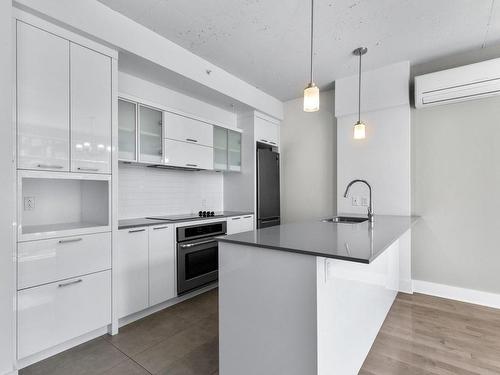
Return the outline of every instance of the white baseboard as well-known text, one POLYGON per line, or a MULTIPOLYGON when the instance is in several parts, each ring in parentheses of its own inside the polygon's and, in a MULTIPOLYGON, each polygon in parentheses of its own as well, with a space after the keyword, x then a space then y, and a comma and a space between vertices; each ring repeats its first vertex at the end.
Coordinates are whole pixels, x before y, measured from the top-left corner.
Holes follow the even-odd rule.
POLYGON ((498 294, 470 289, 468 289, 440 284, 419 280, 413 280, 413 292, 420 293, 444 298, 480 305, 500 309, 500 294, 498 294))
MULTIPOLYGON (((214 283, 186 294, 178 297, 173 298, 169 300, 159 304, 125 317, 119 319, 118 324, 120 328, 133 322, 141 319, 145 317, 181 302, 208 291, 217 287, 219 283, 214 283)), ((119 333, 118 331, 115 333, 111 333, 112 335, 119 333)))
POLYGON ((74 347, 96 338, 105 334, 108 332, 108 325, 78 337, 72 339, 60 344, 27 357, 19 359, 17 362, 17 368, 22 369, 30 365, 55 355, 74 347))
POLYGON ((405 280, 407 279, 400 279, 399 284, 399 292, 405 293, 408 294, 413 294, 413 282, 411 279, 405 280))

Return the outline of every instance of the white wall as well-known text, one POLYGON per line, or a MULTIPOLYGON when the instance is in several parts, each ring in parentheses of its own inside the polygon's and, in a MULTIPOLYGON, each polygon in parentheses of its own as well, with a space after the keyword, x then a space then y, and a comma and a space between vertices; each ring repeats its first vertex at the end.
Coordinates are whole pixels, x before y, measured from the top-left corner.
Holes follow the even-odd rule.
POLYGON ((118 214, 119 219, 143 217, 154 215, 160 215, 196 213, 200 210, 221 211, 223 207, 223 173, 194 171, 180 171, 152 168, 136 165, 119 164, 119 191, 118 214))
MULTIPOLYGON (((362 106, 361 118, 367 125, 365 140, 353 140, 353 126, 357 120, 357 76, 347 77, 336 81, 335 111, 337 119, 337 212, 342 213, 353 213, 366 214, 366 207, 352 205, 352 198, 344 199, 343 194, 348 183, 354 179, 364 179, 371 183, 374 214, 399 215, 411 215, 410 133, 410 119, 409 90, 410 68, 408 62, 401 62, 375 70, 363 73, 362 106)), ((411 257, 412 252, 410 231, 399 239, 400 281, 400 291, 412 292, 411 257)), ((350 197, 368 198, 368 187, 357 183, 351 190, 350 197)))
MULTIPOLYGON (((367 124, 366 140, 353 140, 353 126, 357 120, 357 76, 352 76, 336 81, 336 105, 335 110, 337 118, 337 210, 341 213, 366 213, 366 207, 352 207, 352 201, 343 197, 344 190, 350 181, 357 178, 365 179, 372 185, 374 214, 410 215, 410 127, 409 86, 409 62, 403 62, 372 71, 363 73, 362 108, 361 119, 367 124)), ((365 185, 358 184, 351 189, 351 196, 368 197, 368 190, 365 185)))
POLYGON ((2 52, 0 57, 0 166, 2 181, 0 188, 1 209, 0 220, 0 343, 0 374, 5 374, 13 371, 14 355, 13 331, 14 287, 13 240, 14 190, 13 153, 12 122, 12 94, 13 76, 12 63, 13 59, 12 32, 11 24, 12 8, 11 1, 0 1, 0 48, 2 52))
POLYGON ((236 128, 237 122, 237 117, 236 113, 230 112, 167 88, 123 72, 119 72, 118 77, 118 86, 119 94, 127 94, 143 100, 152 104, 175 110, 181 113, 213 124, 230 128, 236 128))
POLYGON ((298 98, 284 103, 284 119, 280 127, 281 177, 281 208, 282 222, 290 222, 304 220, 316 220, 334 215, 336 211, 336 171, 337 167, 336 156, 336 120, 334 116, 334 91, 320 92, 320 111, 312 113, 303 112, 303 98, 298 98))
POLYGON ((412 231, 413 263, 413 279, 496 293, 500 293, 500 248, 498 237, 500 220, 500 97, 491 98, 421 109, 412 111, 412 198, 413 214, 422 216, 412 231))

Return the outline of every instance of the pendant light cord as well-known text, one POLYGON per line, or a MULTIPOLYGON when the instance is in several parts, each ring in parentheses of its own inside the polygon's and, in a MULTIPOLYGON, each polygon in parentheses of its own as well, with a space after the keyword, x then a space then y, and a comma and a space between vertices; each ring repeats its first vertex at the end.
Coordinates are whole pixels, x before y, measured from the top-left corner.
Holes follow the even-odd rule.
POLYGON ((362 55, 360 52, 359 57, 359 70, 358 89, 358 123, 360 122, 361 104, 361 69, 362 65, 361 64, 362 55))
POLYGON ((313 83, 313 44, 314 40, 313 36, 314 32, 314 0, 311 0, 311 24, 310 43, 310 49, 311 47, 310 56, 310 83, 313 83))

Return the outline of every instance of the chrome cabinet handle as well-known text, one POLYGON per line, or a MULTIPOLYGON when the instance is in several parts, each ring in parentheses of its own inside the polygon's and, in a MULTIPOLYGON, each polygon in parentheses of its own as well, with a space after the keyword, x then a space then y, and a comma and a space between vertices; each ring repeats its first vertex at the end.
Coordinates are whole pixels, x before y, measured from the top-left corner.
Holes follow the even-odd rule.
POLYGON ((261 139, 261 141, 268 143, 268 140, 264 139, 261 139))
POLYGON ((181 244, 180 247, 183 248, 190 248, 194 246, 205 244, 216 242, 218 241, 212 240, 208 240, 206 241, 202 241, 194 243, 185 244, 181 244))
POLYGON ((37 166, 38 168, 53 169, 62 169, 63 167, 64 166, 58 165, 52 165, 42 164, 38 164, 37 166))
POLYGON ((164 226, 160 227, 153 227, 153 230, 167 229, 169 227, 167 226, 164 226))
POLYGON ((186 141, 191 142, 198 142, 198 140, 190 138, 186 138, 186 141))
POLYGON ((78 280, 71 281, 66 283, 62 283, 58 284, 58 287, 64 287, 80 283, 83 281, 82 279, 78 279, 78 280))
POLYGON ((240 217, 236 217, 232 218, 232 220, 239 220, 242 218, 240 217))
POLYGON ((83 171, 92 171, 96 172, 100 170, 97 168, 89 168, 79 167, 76 169, 83 171))
POLYGON ((252 218, 251 214, 250 216, 244 216, 244 218, 252 218))
POLYGON ((134 233, 143 232, 146 230, 144 229, 138 229, 136 230, 129 230, 128 233, 134 233))
POLYGON ((80 238, 74 238, 70 239, 63 239, 58 241, 59 244, 69 243, 82 241, 84 239, 80 238))
POLYGON ((195 164, 188 164, 190 163, 186 164, 186 166, 192 167, 196 167, 199 165, 195 164))

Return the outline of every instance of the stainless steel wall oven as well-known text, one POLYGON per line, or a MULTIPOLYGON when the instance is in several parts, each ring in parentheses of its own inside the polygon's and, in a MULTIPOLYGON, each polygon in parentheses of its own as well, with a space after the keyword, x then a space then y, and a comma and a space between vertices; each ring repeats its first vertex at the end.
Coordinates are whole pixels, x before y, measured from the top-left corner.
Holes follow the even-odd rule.
POLYGON ((177 291, 179 295, 193 290, 218 280, 218 243, 213 237, 226 234, 226 221, 205 223, 182 227, 177 228, 177 291))

